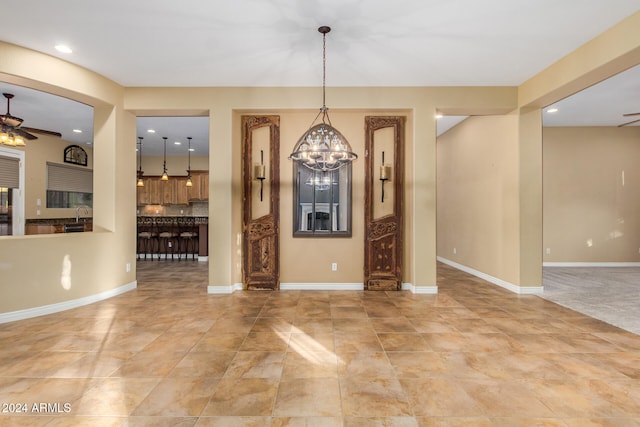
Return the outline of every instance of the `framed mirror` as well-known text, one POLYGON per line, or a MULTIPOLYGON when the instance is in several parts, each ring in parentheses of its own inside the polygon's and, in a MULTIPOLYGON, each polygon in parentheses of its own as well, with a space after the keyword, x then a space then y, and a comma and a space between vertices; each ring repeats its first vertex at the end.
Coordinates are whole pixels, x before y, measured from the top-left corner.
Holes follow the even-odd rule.
POLYGON ((294 179, 295 185, 294 190, 293 237, 351 237, 351 165, 346 165, 334 171, 314 171, 294 162, 294 179))

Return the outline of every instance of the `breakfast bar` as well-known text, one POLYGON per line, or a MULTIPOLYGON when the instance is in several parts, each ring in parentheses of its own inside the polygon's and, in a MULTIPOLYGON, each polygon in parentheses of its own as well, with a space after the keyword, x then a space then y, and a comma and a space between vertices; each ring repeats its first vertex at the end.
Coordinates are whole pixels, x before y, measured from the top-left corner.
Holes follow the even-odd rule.
POLYGON ((189 259, 194 260, 206 260, 208 255, 208 218, 203 216, 137 216, 137 259, 168 259, 180 261, 189 259))

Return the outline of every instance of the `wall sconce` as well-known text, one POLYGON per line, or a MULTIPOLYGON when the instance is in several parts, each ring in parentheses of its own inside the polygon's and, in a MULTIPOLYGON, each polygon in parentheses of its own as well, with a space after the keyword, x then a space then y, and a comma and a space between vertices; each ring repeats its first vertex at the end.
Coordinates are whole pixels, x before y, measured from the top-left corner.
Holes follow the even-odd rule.
POLYGON ((254 165, 254 179, 259 180, 260 182, 260 201, 263 202, 263 182, 266 178, 266 168, 264 164, 264 155, 263 150, 260 150, 260 165, 254 165))
POLYGON ((382 160, 379 174, 380 174, 379 178, 381 182, 381 202, 384 203, 384 185, 386 181, 391 181, 392 173, 392 167, 389 165, 385 165, 385 153, 386 152, 382 151, 382 160))

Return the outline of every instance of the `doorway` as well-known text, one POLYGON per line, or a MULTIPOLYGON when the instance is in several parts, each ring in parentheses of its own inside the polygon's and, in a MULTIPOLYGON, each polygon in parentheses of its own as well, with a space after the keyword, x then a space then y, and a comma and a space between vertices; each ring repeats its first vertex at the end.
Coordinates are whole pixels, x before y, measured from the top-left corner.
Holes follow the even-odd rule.
POLYGON ((0 236, 17 235, 24 235, 25 228, 24 209, 24 161, 25 155, 23 151, 2 147, 0 147, 0 236))

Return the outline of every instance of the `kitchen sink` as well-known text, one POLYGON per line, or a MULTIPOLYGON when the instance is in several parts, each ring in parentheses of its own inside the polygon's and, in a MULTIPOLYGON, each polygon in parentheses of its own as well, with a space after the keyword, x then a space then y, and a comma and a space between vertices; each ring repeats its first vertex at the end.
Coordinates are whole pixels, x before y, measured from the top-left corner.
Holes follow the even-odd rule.
POLYGON ((85 224, 83 223, 66 223, 68 224, 64 224, 64 233, 80 232, 84 232, 85 230, 85 224))

